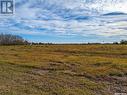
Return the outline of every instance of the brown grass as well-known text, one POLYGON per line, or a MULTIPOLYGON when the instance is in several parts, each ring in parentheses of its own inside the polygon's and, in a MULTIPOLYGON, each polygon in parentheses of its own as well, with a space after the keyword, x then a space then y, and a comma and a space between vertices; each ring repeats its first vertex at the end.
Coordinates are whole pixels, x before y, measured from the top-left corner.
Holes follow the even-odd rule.
POLYGON ((113 94, 117 92, 120 93, 127 93, 127 57, 127 46, 125 45, 43 45, 38 46, 34 45, 36 46, 0 46, 0 95, 115 95, 113 94))

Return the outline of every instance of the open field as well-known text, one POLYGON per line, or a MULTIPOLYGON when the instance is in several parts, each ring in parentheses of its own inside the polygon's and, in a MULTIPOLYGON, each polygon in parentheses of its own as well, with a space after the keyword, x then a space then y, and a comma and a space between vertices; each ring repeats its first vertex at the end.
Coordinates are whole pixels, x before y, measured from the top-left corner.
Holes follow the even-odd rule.
POLYGON ((0 46, 0 95, 113 95, 116 93, 127 93, 127 46, 125 45, 42 45, 38 46, 34 45, 35 46, 0 46))

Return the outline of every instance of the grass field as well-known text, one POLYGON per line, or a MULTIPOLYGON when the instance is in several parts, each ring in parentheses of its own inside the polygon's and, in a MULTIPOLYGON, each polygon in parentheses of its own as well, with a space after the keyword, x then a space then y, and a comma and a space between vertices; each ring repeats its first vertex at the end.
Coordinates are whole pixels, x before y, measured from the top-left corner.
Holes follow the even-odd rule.
POLYGON ((0 46, 0 95, 115 95, 115 93, 127 93, 127 46, 125 45, 42 45, 38 46, 35 45, 31 46, 0 46))

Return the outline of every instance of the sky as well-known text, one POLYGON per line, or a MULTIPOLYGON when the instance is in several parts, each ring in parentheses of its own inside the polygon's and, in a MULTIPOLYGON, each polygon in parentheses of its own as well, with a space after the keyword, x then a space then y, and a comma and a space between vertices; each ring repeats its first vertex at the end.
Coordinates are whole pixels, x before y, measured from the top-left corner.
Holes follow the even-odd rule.
POLYGON ((24 38, 29 41, 40 42, 64 43, 83 43, 92 42, 96 43, 101 42, 114 42, 122 40, 127 40, 127 0, 15 0, 15 13, 12 15, 0 15, 0 33, 13 34, 22 36, 24 38))

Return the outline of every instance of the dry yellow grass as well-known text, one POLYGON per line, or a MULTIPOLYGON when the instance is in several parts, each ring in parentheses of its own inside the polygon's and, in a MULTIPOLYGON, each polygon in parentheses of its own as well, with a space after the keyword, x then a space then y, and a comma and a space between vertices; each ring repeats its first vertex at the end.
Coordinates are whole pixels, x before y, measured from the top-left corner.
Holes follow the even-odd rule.
POLYGON ((127 46, 125 45, 42 45, 38 46, 34 45, 35 46, 0 46, 0 95, 112 95, 116 92, 124 92, 125 94, 127 87, 127 81, 127 46))

